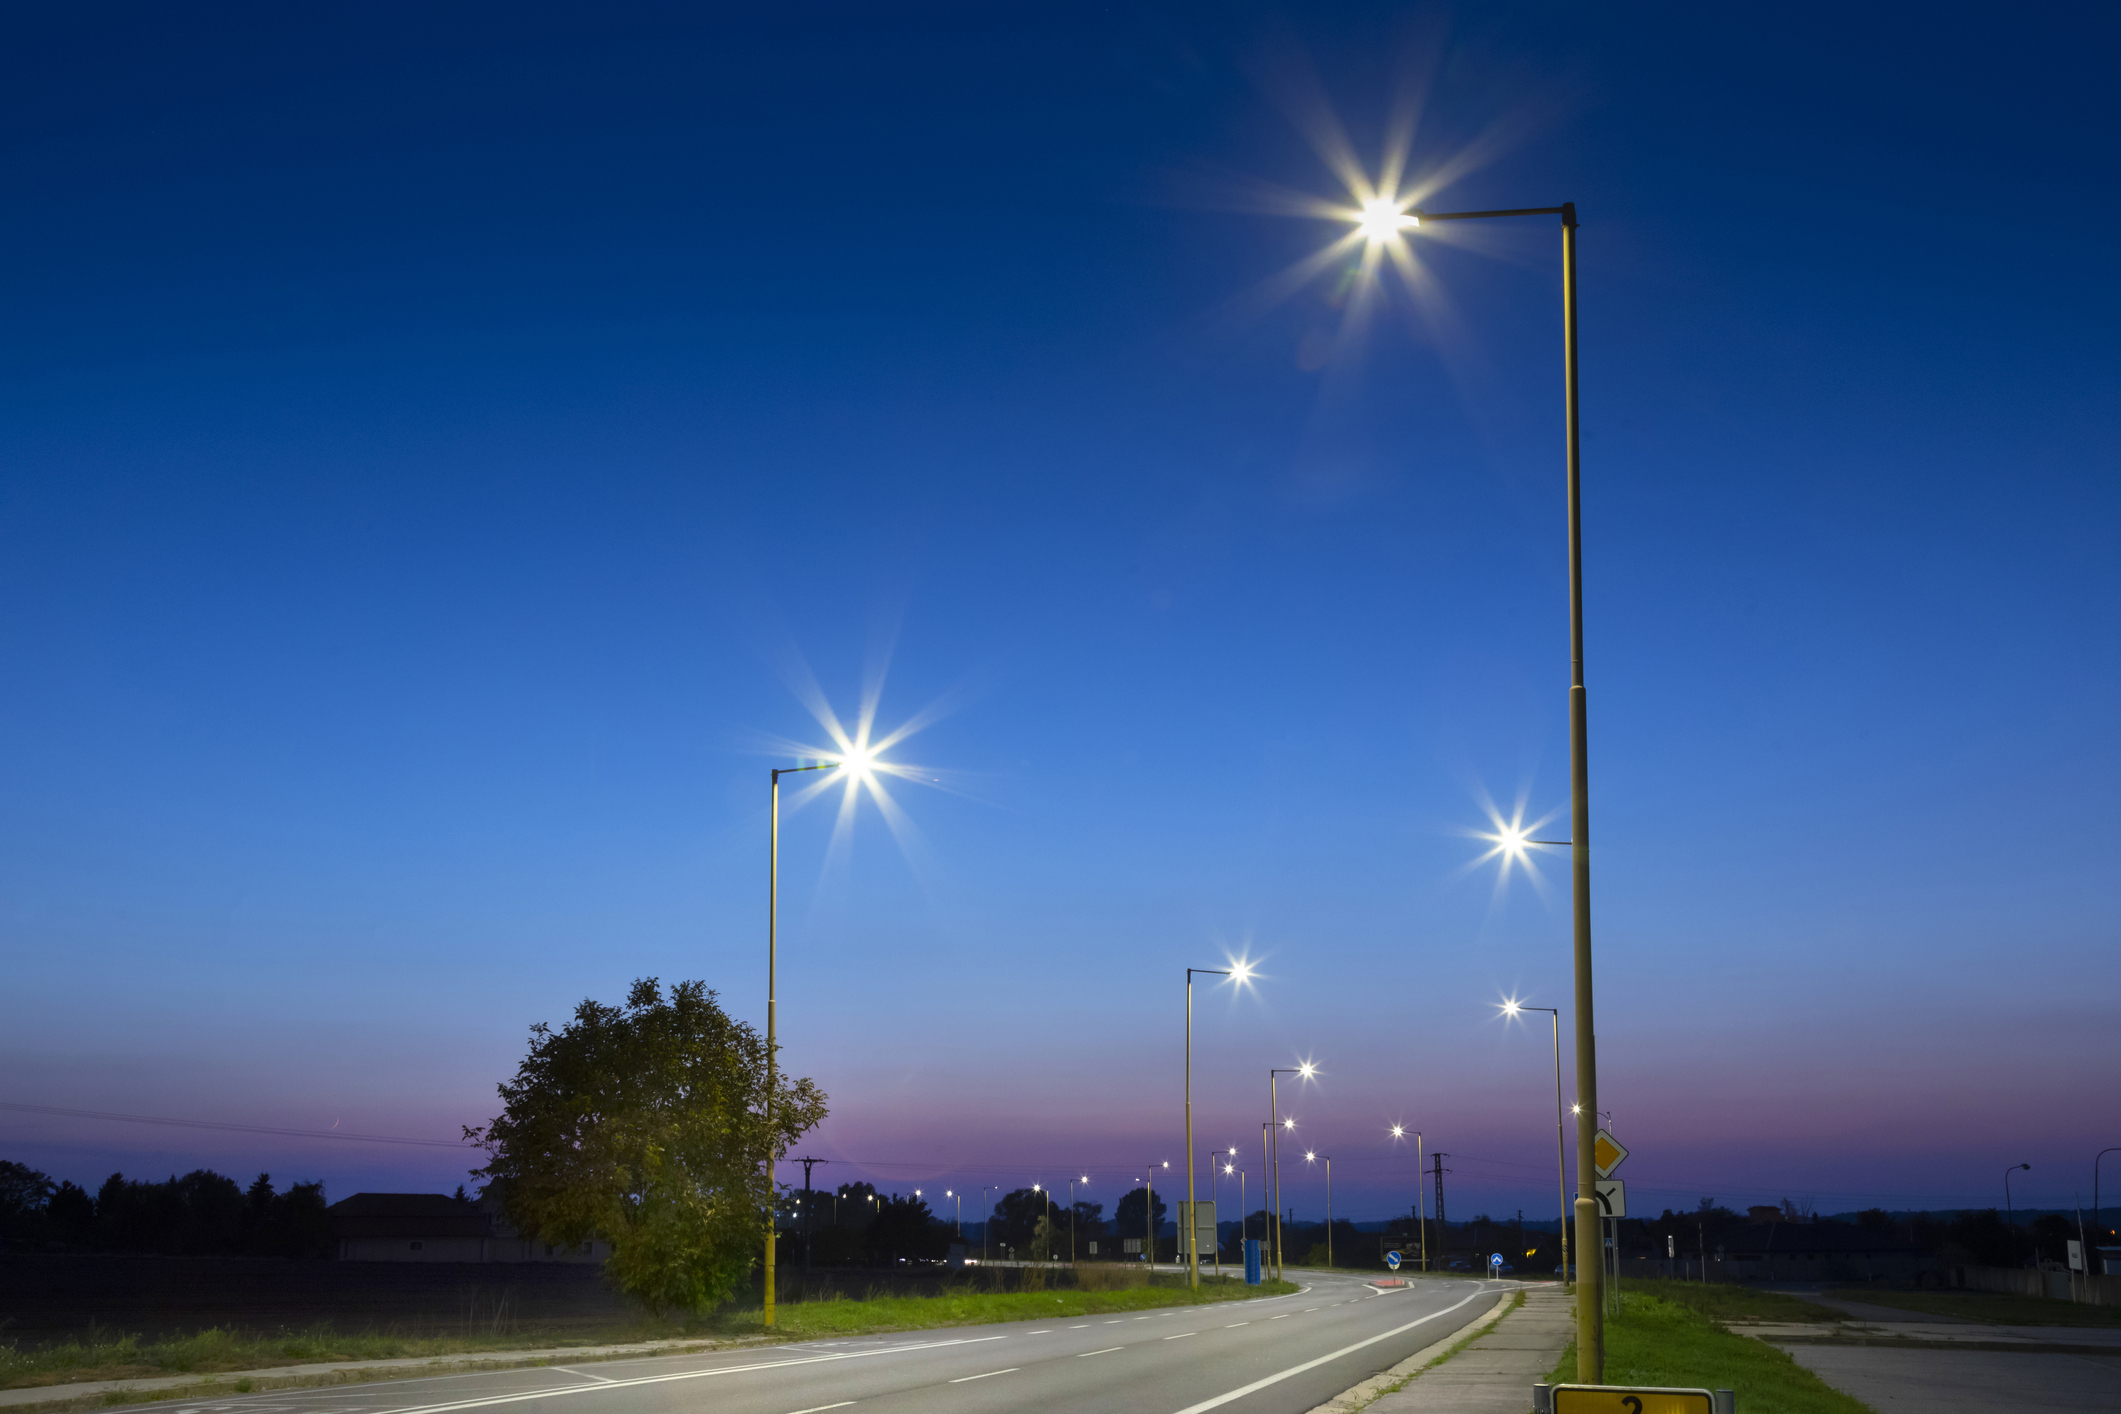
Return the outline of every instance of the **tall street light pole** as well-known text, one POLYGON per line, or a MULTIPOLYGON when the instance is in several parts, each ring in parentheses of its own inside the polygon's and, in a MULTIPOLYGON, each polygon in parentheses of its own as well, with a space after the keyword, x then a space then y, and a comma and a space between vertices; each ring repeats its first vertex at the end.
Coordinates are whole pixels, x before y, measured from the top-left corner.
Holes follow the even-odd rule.
POLYGON ((1429 222, 1558 215, 1561 225, 1567 549, 1569 583, 1571 818, 1573 896, 1576 1077, 1578 1092, 1577 1181, 1574 1216, 1580 1288, 1577 1304, 1577 1381, 1585 1384, 1602 1384, 1604 1363, 1602 1277, 1581 1263, 1581 1252, 1600 1250, 1594 1145, 1597 1105, 1589 863, 1590 841, 1587 754, 1587 708, 1584 666, 1580 472, 1579 373, 1576 246, 1578 217, 1572 201, 1553 207, 1438 213, 1401 209, 1387 198, 1368 202, 1356 221, 1374 245, 1429 222))
POLYGON ((1278 1132, 1283 1127, 1293 1128, 1293 1120, 1284 1125, 1278 1111, 1278 1074, 1294 1074, 1308 1080, 1316 1069, 1310 1062, 1292 1068, 1270 1068, 1270 1114, 1272 1118, 1273 1141, 1269 1153, 1269 1174, 1274 1212, 1272 1222, 1275 1275, 1277 1281, 1284 1279, 1282 1232, 1282 1194, 1278 1169, 1278 1132))
POLYGON ((1322 1156, 1307 1151, 1306 1162, 1322 1159, 1325 1165, 1326 1187, 1326 1232, 1327 1264, 1329 1271, 1334 1265, 1332 1254, 1331 1197, 1331 1172, 1332 1160, 1330 1156, 1322 1156))
POLYGON ((2014 1209, 2010 1191, 2010 1180, 2012 1173, 2022 1170, 2029 1171, 2032 1166, 2028 1163, 2022 1163, 2008 1167, 2004 1172, 2004 1185, 2006 1193, 2007 1226, 2014 1239, 2015 1233, 2014 1209))
MULTIPOLYGON (((1262 1122, 1262 1149, 1263 1157, 1262 1190, 1263 1211, 1269 1204, 1272 1166, 1271 1147, 1275 1125, 1272 1120, 1262 1122)), ((1280 1280, 1279 1272, 1274 1263, 1273 1217, 1268 1215, 1262 1232, 1263 1260, 1268 1268, 1274 1272, 1273 1280, 1280 1280)))
POLYGON ((769 1330, 775 1325, 775 1290, 777 1221, 774 1215, 773 1195, 776 1178, 772 1124, 777 1078, 777 889, 780 780, 783 775, 838 768, 849 764, 845 761, 833 761, 792 768, 776 768, 771 771, 771 804, 769 850, 769 961, 767 1031, 767 1080, 764 1105, 767 1141, 768 1217, 763 1266, 763 1326, 769 1330))
MULTIPOLYGON (((1069 1180, 1070 1251, 1070 1261, 1071 1267, 1077 1263, 1076 1242, 1076 1227, 1077 1223, 1075 1202, 1073 1192, 1078 1180, 1069 1180)), ((1078 1181, 1087 1187, 1089 1180, 1087 1175, 1082 1175, 1078 1181)))
POLYGON ((1564 1138, 1563 1101, 1558 1030, 1558 1008, 1523 1006, 1513 999, 1502 1005, 1504 1016, 1514 1017, 1521 1012, 1546 1012, 1552 1017, 1555 1072, 1557 1138, 1557 1174, 1560 1196, 1561 1271, 1565 1287, 1569 1280, 1568 1209, 1564 1138))
POLYGON ((2106 1153, 2121 1152, 2121 1148, 2106 1148, 2095 1154, 2094 1165, 2094 1225, 2100 1227, 2103 1235, 2105 1230, 2099 1207, 2099 1164, 2106 1153))
MULTIPOLYGON (((1417 1150, 1417 1218, 1420 1248, 1421 1271, 1427 1272, 1428 1268, 1428 1258, 1426 1238, 1425 1198, 1422 1154, 1423 1132, 1413 1131, 1417 1150)), ((1391 1135, 1396 1140, 1404 1139, 1406 1132, 1403 1126, 1395 1124, 1391 1128, 1391 1135)))
POLYGON ((1186 1151, 1187 1193, 1183 1250, 1188 1254, 1189 1288, 1198 1291, 1198 1258, 1194 1148, 1190 1094, 1193 978, 1195 974, 1231 977, 1240 987, 1248 980, 1251 968, 1241 963, 1230 969, 1186 968, 1185 979, 1184 1124, 1186 1151))
MULTIPOLYGON (((1209 1151, 1211 1182, 1211 1206, 1216 1209, 1217 1217, 1216 1244, 1214 1254, 1215 1271, 1217 1278, 1221 1280, 1220 1261, 1220 1246, 1218 1190, 1218 1167, 1215 1160, 1226 1156, 1231 1159, 1235 1158, 1237 1150, 1233 1149, 1209 1151)), ((1231 1171, 1231 1164, 1225 1163, 1221 1168, 1226 1172, 1231 1171)))

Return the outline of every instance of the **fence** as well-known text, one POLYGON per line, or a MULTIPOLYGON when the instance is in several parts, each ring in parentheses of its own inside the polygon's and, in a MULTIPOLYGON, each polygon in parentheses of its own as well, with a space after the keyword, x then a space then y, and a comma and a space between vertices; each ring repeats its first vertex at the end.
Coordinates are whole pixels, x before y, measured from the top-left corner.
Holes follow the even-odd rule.
POLYGON ((1962 1289, 2005 1293, 2109 1306, 2121 1305, 2121 1276, 2076 1273, 2065 1270, 2045 1270, 1975 1266, 1959 1266, 1951 1269, 1952 1285, 1962 1289))

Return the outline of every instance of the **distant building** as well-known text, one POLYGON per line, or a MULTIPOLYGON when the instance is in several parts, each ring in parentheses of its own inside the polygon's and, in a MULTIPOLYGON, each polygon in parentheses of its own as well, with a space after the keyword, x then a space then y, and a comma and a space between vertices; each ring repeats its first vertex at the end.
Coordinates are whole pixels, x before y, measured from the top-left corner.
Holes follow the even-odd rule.
POLYGON ((599 1241, 568 1247, 523 1239, 499 1214, 497 1204, 468 1202, 443 1194, 358 1193, 331 1206, 339 1260, 456 1263, 599 1263, 611 1254, 608 1244, 599 1241))

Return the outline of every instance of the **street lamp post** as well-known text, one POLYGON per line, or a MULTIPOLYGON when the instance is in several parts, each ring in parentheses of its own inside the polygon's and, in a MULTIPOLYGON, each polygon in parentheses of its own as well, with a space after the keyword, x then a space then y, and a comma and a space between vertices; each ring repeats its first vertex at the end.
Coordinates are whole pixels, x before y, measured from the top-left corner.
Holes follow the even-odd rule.
POLYGON ((1327 1264, 1329 1271, 1334 1265, 1332 1254, 1331 1201, 1331 1172, 1332 1160, 1330 1156, 1322 1156, 1307 1151, 1306 1162, 1322 1159, 1325 1164, 1326 1186, 1326 1234, 1327 1264))
MULTIPOLYGON (((1076 1240, 1076 1231, 1077 1221, 1075 1201, 1073 1197, 1073 1190, 1078 1180, 1069 1180, 1070 1249, 1070 1263, 1072 1268, 1077 1263, 1076 1240)), ((1090 1181, 1087 1175, 1082 1175, 1079 1180, 1084 1186, 1090 1181)))
POLYGON ((1577 1380, 1588 1385, 1602 1383, 1604 1362, 1602 1276, 1580 1261, 1583 1251, 1600 1249, 1594 1144, 1597 1103, 1589 867, 1590 842, 1587 753, 1587 702, 1584 672, 1576 239, 1579 219, 1572 201, 1555 207, 1436 213, 1402 209, 1388 197, 1370 200, 1354 219, 1372 244, 1381 244, 1428 222, 1558 215, 1561 227, 1567 544, 1569 590, 1571 817, 1572 890, 1573 896, 1576 1077, 1578 1089, 1577 1182, 1574 1215, 1579 1284, 1588 1281, 1577 1302, 1577 1380))
MULTIPOLYGON (((1157 1165, 1153 1163, 1146 1170, 1148 1176, 1144 1178, 1146 1243, 1145 1254, 1147 1258, 1149 1272, 1153 1275, 1155 1263, 1156 1220, 1154 1214, 1153 1177, 1157 1165)), ((1169 1168, 1168 1161, 1162 1161, 1161 1167, 1169 1168)))
MULTIPOLYGON (((1421 1270, 1425 1273, 1429 1268, 1426 1238, 1425 1195, 1422 1168, 1422 1155, 1423 1133, 1417 1130, 1414 1134, 1417 1150, 1417 1220, 1419 1237, 1421 1270)), ((1390 1130, 1395 1141, 1405 1137, 1403 1125, 1394 1125, 1390 1130)))
POLYGON ((2004 1172, 2004 1184, 2006 1195, 2007 1227, 2013 1238, 2013 1246, 2015 1246, 2015 1226, 2014 1211, 2010 1190, 2010 1178, 2012 1173, 2022 1170, 2029 1171, 2032 1166, 2028 1163, 2021 1163, 2008 1167, 2004 1172))
POLYGON ((1188 1257, 1189 1287, 1198 1290, 1198 1266, 1195 1174, 1190 1085, 1191 1065, 1190 1061, 1192 1026, 1192 980, 1195 973, 1232 977, 1241 987, 1250 975, 1250 966, 1240 963, 1231 969, 1186 968, 1184 1086, 1184 1120, 1186 1151, 1187 1192, 1185 1225, 1187 1229, 1183 1245, 1188 1257))
MULTIPOLYGON (((2095 1154, 2094 1165, 2094 1225, 2103 1228, 2103 1220, 2100 1216, 2099 1201, 2099 1164, 2105 1153, 2121 1152, 2121 1148, 2106 1148, 2095 1154)), ((2087 1254, 2087 1261, 2091 1260, 2087 1254)))
POLYGON ((1275 1275, 1278 1281, 1284 1279, 1281 1205, 1282 1195, 1278 1170, 1278 1132, 1280 1128, 1293 1128, 1293 1120, 1283 1122, 1278 1111, 1278 1075, 1284 1073, 1295 1074, 1309 1080, 1316 1069, 1310 1062, 1291 1068, 1270 1068, 1270 1114, 1273 1119, 1274 1136, 1269 1155, 1269 1170, 1268 1181, 1271 1185, 1274 1214, 1272 1223, 1275 1275))
POLYGON ((1503 1004, 1504 1015, 1513 1017, 1522 1011, 1547 1012, 1552 1019, 1555 1070, 1557 1141, 1557 1173, 1561 1205, 1560 1220, 1561 1270, 1565 1287, 1569 1280, 1568 1211, 1565 1158, 1563 1106, 1557 1008, 1524 1006, 1513 999, 1503 1004))
POLYGON ((775 1179, 775 1158, 772 1133, 773 1107, 777 1076, 777 887, 780 780, 783 775, 843 767, 847 761, 833 761, 804 766, 772 769, 769 844, 769 965, 766 1051, 767 1067, 764 1107, 766 1126, 769 1219, 764 1246, 762 1315, 764 1327, 770 1329, 775 1325, 776 1223, 772 1198, 775 1179))
MULTIPOLYGON (((1271 1121, 1262 1122, 1262 1142, 1263 1162, 1262 1185, 1263 1214, 1269 1202, 1272 1165, 1270 1148, 1275 1124, 1271 1121)), ((1262 1235, 1263 1249, 1263 1261, 1268 1268, 1274 1271, 1274 1280, 1280 1280, 1279 1270, 1274 1266, 1273 1217, 1266 1214, 1262 1235)))
POLYGON ((994 1185, 983 1185, 981 1189, 983 1214, 982 1223, 982 1266, 986 1265, 988 1259, 989 1245, 988 1238, 991 1227, 992 1209, 987 1205, 986 1194, 994 1189, 994 1185))
MULTIPOLYGON (((1234 1148, 1229 1150, 1217 1150, 1209 1152, 1211 1181, 1211 1207, 1216 1208, 1218 1218, 1214 1256, 1215 1273, 1219 1282, 1221 1278, 1220 1263, 1220 1247, 1218 1189, 1218 1172, 1215 1160, 1220 1157, 1227 1156, 1234 1159, 1236 1152, 1234 1148)), ((1228 1171, 1231 1165, 1225 1164, 1223 1170, 1228 1171)))

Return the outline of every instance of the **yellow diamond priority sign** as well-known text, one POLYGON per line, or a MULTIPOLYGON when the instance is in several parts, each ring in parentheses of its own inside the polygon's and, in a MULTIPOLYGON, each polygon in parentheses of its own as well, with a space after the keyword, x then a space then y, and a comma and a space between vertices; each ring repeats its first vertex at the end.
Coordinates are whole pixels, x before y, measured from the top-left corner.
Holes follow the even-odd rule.
POLYGON ((1593 1156, 1595 1169, 1599 1177, 1609 1177, 1628 1156, 1629 1151, 1622 1146, 1604 1129, 1599 1129, 1595 1135, 1593 1156))
POLYGON ((1560 1384, 1551 1390, 1551 1414, 1714 1414, 1714 1396, 1708 1389, 1640 1387, 1591 1386, 1560 1384))

